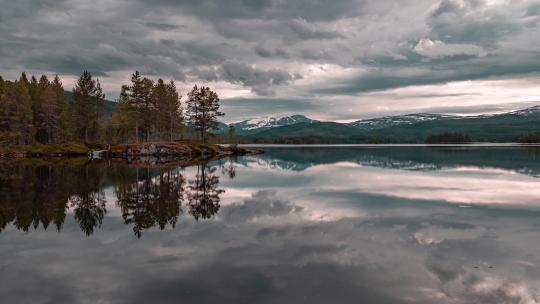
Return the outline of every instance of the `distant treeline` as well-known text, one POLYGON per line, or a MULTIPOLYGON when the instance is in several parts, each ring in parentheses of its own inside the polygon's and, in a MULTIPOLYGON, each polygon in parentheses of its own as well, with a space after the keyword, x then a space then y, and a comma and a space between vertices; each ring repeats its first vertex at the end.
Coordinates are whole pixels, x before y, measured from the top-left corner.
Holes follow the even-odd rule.
MULTIPOLYGON (((237 143, 246 144, 254 143, 255 144, 382 144, 403 143, 413 143, 417 144, 423 142, 413 141, 398 141, 386 139, 380 139, 376 137, 362 136, 341 137, 337 136, 332 138, 327 137, 313 136, 280 137, 271 138, 267 137, 262 138, 254 136, 246 136, 242 137, 238 137, 235 139, 237 143)), ((474 140, 469 136, 465 134, 455 133, 443 133, 429 136, 424 142, 428 144, 437 144, 446 143, 450 144, 455 143, 470 143, 474 140)))
POLYGON ((182 108, 180 95, 173 81, 167 83, 162 79, 154 80, 144 77, 137 71, 131 77, 131 84, 121 86, 121 94, 115 111, 110 120, 105 120, 103 116, 105 96, 98 79, 94 79, 86 70, 79 78, 73 90, 73 101, 67 101, 61 79, 56 75, 52 81, 44 75, 38 79, 34 76, 28 77, 24 72, 17 81, 8 81, 0 77, 0 145, 5 146, 59 143, 70 141, 93 143, 137 142, 141 140, 175 140, 183 137, 187 124, 191 133, 195 132, 201 140, 206 141, 208 131, 218 126, 218 117, 225 115, 219 109, 219 96, 207 87, 195 87, 188 93, 185 110, 182 108))
POLYGON ((427 137, 426 142, 428 144, 450 144, 469 143, 473 142, 473 140, 468 134, 460 133, 456 133, 444 132, 446 133, 437 134, 427 137))
POLYGON ((540 132, 533 132, 525 134, 520 138, 520 143, 530 144, 535 143, 540 143, 540 132))
POLYGON ((404 143, 412 143, 417 144, 421 143, 434 144, 441 144, 445 143, 449 144, 462 143, 470 143, 474 141, 472 137, 463 133, 442 133, 430 135, 424 141, 401 141, 393 139, 383 138, 379 138, 371 136, 363 135, 344 137, 337 136, 333 137, 310 136, 272 137, 243 136, 235 138, 236 143, 247 144, 253 143, 256 144, 381 144, 404 143))

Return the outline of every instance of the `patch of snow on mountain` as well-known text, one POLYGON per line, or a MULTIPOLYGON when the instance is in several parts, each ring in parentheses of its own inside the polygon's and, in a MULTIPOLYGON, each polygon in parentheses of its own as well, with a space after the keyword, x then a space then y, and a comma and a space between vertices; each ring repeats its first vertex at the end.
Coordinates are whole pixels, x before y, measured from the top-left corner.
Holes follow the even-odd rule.
POLYGON ((532 107, 507 113, 510 114, 522 116, 526 116, 536 114, 539 112, 540 112, 540 106, 536 106, 532 107))
POLYGON ((241 132, 260 131, 272 128, 306 122, 310 123, 315 121, 311 119, 302 115, 294 115, 290 116, 264 117, 251 119, 238 122, 232 124, 237 130, 241 132))
POLYGON ((457 117, 446 115, 433 114, 423 113, 419 113, 417 114, 411 114, 396 116, 390 116, 372 119, 362 120, 356 121, 348 124, 350 126, 365 129, 371 130, 375 129, 384 128, 397 125, 412 124, 416 123, 421 122, 431 121, 443 118, 455 118, 457 117))

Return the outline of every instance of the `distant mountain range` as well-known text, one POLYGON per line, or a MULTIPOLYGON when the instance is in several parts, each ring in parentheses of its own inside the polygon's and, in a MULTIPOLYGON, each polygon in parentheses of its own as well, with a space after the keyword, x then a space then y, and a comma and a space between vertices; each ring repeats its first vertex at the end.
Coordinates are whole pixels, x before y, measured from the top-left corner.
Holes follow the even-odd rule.
POLYGON ((443 119, 456 119, 460 117, 455 116, 434 114, 424 113, 418 113, 416 114, 411 114, 395 116, 387 116, 379 118, 360 120, 346 124, 349 126, 362 130, 374 130, 381 129, 394 126, 405 125, 411 125, 416 123, 423 122, 438 120, 443 119))
MULTIPOLYGON (((464 116, 446 115, 423 113, 389 116, 379 118, 360 120, 348 123, 343 123, 314 120, 303 115, 297 115, 256 118, 228 124, 220 123, 215 133, 220 134, 226 134, 230 126, 234 126, 236 135, 252 139, 252 141, 273 142, 287 142, 312 143, 316 142, 325 143, 365 143, 375 140, 380 143, 424 143, 428 136, 445 132, 462 133, 467 134, 477 141, 502 142, 516 142, 524 134, 529 132, 540 131, 540 105, 516 111, 494 115, 464 116)), ((116 108, 116 102, 106 99, 103 117, 107 120, 111 118, 116 108)), ((65 95, 68 101, 73 102, 73 92, 65 91, 65 95)))
POLYGON ((462 133, 468 134, 477 141, 506 142, 515 142, 525 133, 540 130, 540 106, 536 106, 527 109, 494 115, 464 116, 444 115, 424 113, 390 116, 372 119, 360 120, 349 123, 327 122, 314 120, 302 115, 296 115, 245 120, 227 125, 223 123, 217 133, 225 133, 229 125, 234 126, 237 135, 263 140, 285 140, 290 139, 319 141, 325 143, 364 143, 375 139, 381 143, 423 143, 428 136, 445 132, 462 133))
POLYGON ((249 135, 256 134, 268 130, 279 127, 288 126, 301 123, 311 123, 316 121, 302 115, 290 115, 292 116, 270 117, 264 117, 256 119, 251 119, 229 124, 230 126, 234 126, 237 134, 240 135, 249 135))

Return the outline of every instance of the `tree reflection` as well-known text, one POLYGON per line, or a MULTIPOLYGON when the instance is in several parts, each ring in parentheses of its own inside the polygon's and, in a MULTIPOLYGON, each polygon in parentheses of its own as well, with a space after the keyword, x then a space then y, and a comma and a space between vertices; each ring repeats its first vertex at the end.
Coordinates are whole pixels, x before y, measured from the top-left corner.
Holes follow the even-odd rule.
POLYGON ((224 174, 226 175, 230 178, 228 179, 234 179, 236 176, 236 166, 237 158, 235 157, 230 157, 227 162, 224 163, 220 163, 220 167, 223 175, 224 174))
POLYGON ((106 213, 105 196, 100 186, 102 178, 103 172, 100 167, 86 165, 77 173, 77 177, 73 181, 74 190, 70 200, 72 209, 73 207, 74 216, 82 231, 88 236, 92 234, 95 228, 100 228, 103 220, 106 213))
MULTIPOLYGON (((224 190, 219 188, 219 176, 216 172, 217 168, 207 165, 199 165, 191 178, 187 179, 180 167, 166 168, 136 168, 120 165, 111 165, 104 161, 93 161, 83 160, 73 163, 61 161, 49 163, 41 160, 25 162, 0 162, 0 231, 5 230, 10 224, 18 230, 27 231, 41 227, 45 230, 52 225, 59 231, 63 228, 69 210, 73 211, 73 217, 84 234, 89 236, 101 227, 107 213, 106 197, 103 189, 109 186, 113 186, 124 223, 133 226, 133 233, 140 238, 145 230, 156 227, 162 230, 168 227, 175 227, 183 210, 182 206, 185 202, 188 213, 196 219, 209 219, 220 210, 220 197, 224 190)), ((234 178, 236 174, 233 161, 220 166, 222 174, 234 178)))
POLYGON ((103 192, 98 191, 96 192, 90 192, 84 193, 80 196, 76 196, 71 199, 72 206, 74 207, 74 217, 79 224, 81 229, 87 236, 91 235, 96 227, 100 228, 106 211, 105 201, 103 192))
POLYGON ((174 228, 178 220, 182 205, 185 180, 183 176, 179 171, 172 169, 162 169, 156 174, 151 174, 150 169, 143 169, 143 174, 140 174, 140 169, 136 168, 136 178, 135 183, 120 185, 116 188, 117 203, 120 207, 122 212, 122 216, 126 224, 134 224, 133 231, 138 238, 142 236, 142 231, 153 227, 156 225, 162 230, 169 225, 174 228))
POLYGON ((85 162, 81 164, 60 163, 40 161, 36 163, 2 162, 0 166, 0 230, 4 230, 11 222, 17 229, 27 232, 32 227, 37 230, 40 225, 46 230, 52 223, 59 232, 65 221, 69 207, 73 208, 74 216, 85 234, 90 235, 96 227, 100 226, 106 212, 104 195, 100 188, 100 184, 103 177, 103 171, 99 164, 85 162))
POLYGON ((50 166, 40 166, 36 168, 36 181, 34 184, 35 196, 34 201, 37 208, 37 213, 33 220, 33 225, 36 230, 39 225, 40 221, 46 230, 47 228, 52 221, 59 232, 66 218, 66 211, 68 208, 67 199, 68 195, 66 191, 66 186, 62 180, 62 175, 66 174, 66 169, 50 166))
POLYGON ((197 168, 197 173, 194 179, 189 181, 188 203, 189 207, 189 212, 196 220, 203 219, 209 219, 219 211, 220 207, 220 195, 226 190, 218 189, 219 183, 219 177, 216 173, 216 168, 205 165, 199 165, 197 168))
POLYGON ((3 163, 0 167, 0 231, 5 229, 9 223, 13 223, 16 228, 20 230, 27 231, 32 227, 38 229, 40 222, 45 230, 52 223, 55 225, 57 230, 60 230, 65 220, 68 200, 68 195, 66 192, 66 186, 61 177, 66 174, 66 168, 47 165, 29 166, 21 166, 12 163, 8 164, 3 163))

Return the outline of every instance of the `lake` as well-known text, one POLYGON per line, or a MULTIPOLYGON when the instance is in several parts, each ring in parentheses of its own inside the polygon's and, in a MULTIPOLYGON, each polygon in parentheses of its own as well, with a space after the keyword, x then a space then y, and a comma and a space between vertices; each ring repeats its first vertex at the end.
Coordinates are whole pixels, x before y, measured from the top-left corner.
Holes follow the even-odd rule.
POLYGON ((41 160, 0 160, 0 298, 6 303, 539 303, 540 296, 540 151, 532 147, 359 147, 272 147, 263 155, 227 159, 185 168, 156 164, 138 165, 101 160, 71 159, 41 160))

